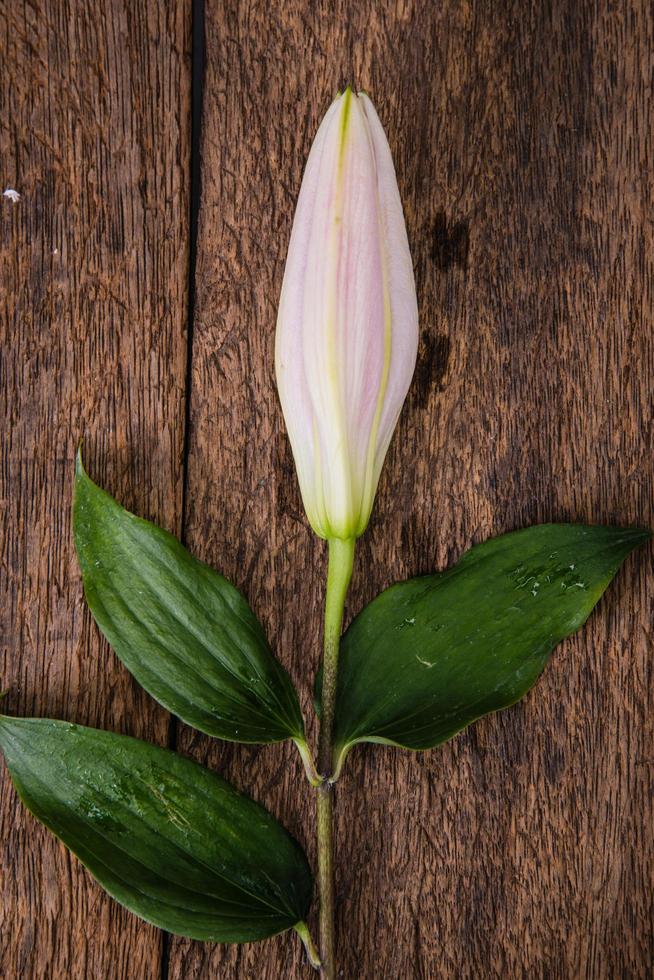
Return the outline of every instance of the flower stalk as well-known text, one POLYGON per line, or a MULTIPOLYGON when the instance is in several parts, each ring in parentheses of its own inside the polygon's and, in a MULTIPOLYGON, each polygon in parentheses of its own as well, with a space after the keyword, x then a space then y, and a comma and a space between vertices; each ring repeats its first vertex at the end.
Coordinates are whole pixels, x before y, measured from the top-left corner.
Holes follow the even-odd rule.
POLYGON ((401 203, 391 153, 382 125, 368 96, 348 88, 330 106, 320 126, 307 161, 293 225, 278 312, 275 353, 277 386, 298 473, 301 494, 310 524, 318 536, 328 541, 329 555, 324 624, 324 648, 319 746, 315 768, 307 744, 296 740, 310 783, 317 789, 318 872, 322 974, 328 980, 335 976, 334 953, 333 819, 334 767, 333 735, 340 640, 345 599, 352 572, 355 542, 367 528, 383 462, 415 368, 418 342, 418 314, 413 270, 401 203))
POLYGON ((337 683, 338 660, 344 604, 352 573, 355 545, 355 540, 351 538, 346 540, 331 538, 328 543, 329 550, 327 584, 325 603, 323 669, 321 703, 321 723, 318 753, 318 770, 323 779, 328 780, 332 773, 332 736, 337 683))
POLYGON ((333 799, 334 787, 331 781, 333 758, 332 736, 338 673, 338 660, 344 605, 352 573, 355 545, 355 540, 333 538, 328 541, 329 553, 325 608, 323 674, 321 701, 321 723, 318 756, 318 770, 323 780, 317 789, 318 880, 320 903, 320 944, 323 976, 328 980, 335 978, 333 835, 333 799))

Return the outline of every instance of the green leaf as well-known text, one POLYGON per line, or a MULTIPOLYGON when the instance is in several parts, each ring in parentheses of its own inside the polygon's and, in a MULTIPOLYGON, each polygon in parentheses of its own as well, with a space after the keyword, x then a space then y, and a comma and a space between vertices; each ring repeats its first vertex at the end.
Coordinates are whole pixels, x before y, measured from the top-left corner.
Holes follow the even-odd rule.
POLYGON ((129 513, 88 478, 78 453, 73 514, 75 541, 84 583, 85 597, 98 625, 126 667, 154 698, 185 722, 206 733, 227 740, 250 743, 269 743, 291 738, 304 743, 304 727, 298 699, 291 680, 271 652, 259 622, 240 592, 219 574, 190 555, 174 537, 162 529, 129 513))
POLYGON ((556 644, 583 624, 629 552, 649 537, 648 531, 574 525, 540 525, 492 539, 468 551, 456 566, 444 573, 412 579, 392 586, 369 604, 353 621, 342 640, 334 727, 335 767, 337 773, 348 750, 357 742, 370 741, 423 750, 447 740, 479 717, 515 703, 535 683, 556 644))
POLYGON ((312 883, 310 870, 301 848, 268 812, 205 768, 170 751, 127 737, 47 719, 17 719, 0 716, 0 747, 23 804, 76 854, 109 894, 143 919, 171 932, 201 940, 243 942, 265 938, 297 925, 305 918, 311 901, 312 883))

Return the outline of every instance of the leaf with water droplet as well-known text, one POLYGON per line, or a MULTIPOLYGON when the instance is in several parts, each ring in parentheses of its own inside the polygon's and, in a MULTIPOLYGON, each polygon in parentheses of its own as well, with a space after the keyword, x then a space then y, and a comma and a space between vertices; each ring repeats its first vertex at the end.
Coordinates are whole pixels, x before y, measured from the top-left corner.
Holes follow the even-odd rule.
POLYGON ((628 553, 649 538, 649 531, 575 525, 540 525, 490 540, 468 551, 456 566, 445 572, 396 584, 376 598, 353 620, 341 644, 334 730, 336 771, 352 745, 369 740, 421 750, 444 742, 480 716, 515 703, 535 683, 556 644, 577 630, 585 621, 628 553))
POLYGON ((301 924, 309 909, 313 881, 305 856, 297 843, 268 812, 205 768, 174 753, 136 739, 47 719, 19 719, 0 716, 0 747, 24 805, 72 850, 110 895, 145 920, 177 934, 201 940, 242 942, 265 938, 301 924))

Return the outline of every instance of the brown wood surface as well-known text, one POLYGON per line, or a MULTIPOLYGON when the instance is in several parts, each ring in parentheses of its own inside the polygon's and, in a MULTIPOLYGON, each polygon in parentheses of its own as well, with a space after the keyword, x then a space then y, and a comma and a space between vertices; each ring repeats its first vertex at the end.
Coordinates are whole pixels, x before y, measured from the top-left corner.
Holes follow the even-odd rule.
MULTIPOLYGON (((0 689, 10 689, 2 707, 7 713, 59 717, 145 737, 166 744, 168 717, 138 687, 103 642, 85 607, 69 522, 75 450, 83 435, 90 472, 134 509, 179 532, 181 525, 188 276, 190 6, 167 9, 160 1, 91 3, 40 0, 31 3, 3 4, 0 19, 0 190, 10 187, 22 194, 19 203, 0 197, 0 306, 2 314, 2 641, 0 689)), ((4 980, 157 978, 161 975, 162 935, 112 902, 77 862, 20 805, 2 765, 1 818, 0 976, 4 980)))
MULTIPOLYGON (((188 252, 189 13, 182 4, 43 4, 8 12, 0 27, 10 62, 2 76, 2 180, 24 194, 16 206, 1 198, 5 324, 3 477, 5 493, 3 670, 9 712, 59 715, 165 741, 168 716, 141 695, 98 638, 83 605, 68 523, 72 457, 77 437, 86 431, 90 471, 129 506, 183 534, 189 547, 243 588, 300 689, 307 715, 319 648, 325 548, 307 530, 274 386, 273 345, 275 314, 293 210, 310 141, 332 96, 347 81, 367 90, 376 102, 394 153, 417 276, 422 342, 416 377, 385 468, 371 526, 359 545, 348 615, 397 578, 446 566, 474 541, 545 519, 654 525, 653 403, 654 351, 653 13, 646 0, 431 4, 417 0, 207 4, 200 213, 187 458, 183 460, 188 252)), ((560 647, 535 690, 520 705, 480 723, 442 749, 418 755, 377 747, 358 748, 350 757, 338 791, 337 888, 340 963, 345 980, 460 978, 646 978, 654 961, 653 706, 651 552, 631 558, 583 632, 560 647)), ((5 780, 2 790, 3 893, 0 976, 262 980, 312 976, 292 935, 238 948, 167 939, 118 909, 21 809, 5 780)), ((177 747, 215 766, 279 815, 313 855, 313 802, 292 747, 252 748, 214 742, 179 725, 177 747)))

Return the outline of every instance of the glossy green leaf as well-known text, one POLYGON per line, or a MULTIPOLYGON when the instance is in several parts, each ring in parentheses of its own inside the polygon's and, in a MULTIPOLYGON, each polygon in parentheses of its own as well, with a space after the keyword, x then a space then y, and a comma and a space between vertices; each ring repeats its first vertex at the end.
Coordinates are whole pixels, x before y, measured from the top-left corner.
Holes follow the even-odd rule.
POLYGON ((394 585, 371 602, 353 621, 342 640, 334 730, 336 770, 352 745, 365 740, 417 749, 429 748, 447 740, 477 718, 514 703, 526 693, 540 675, 555 644, 581 627, 628 553, 650 536, 648 531, 574 525, 540 525, 492 539, 468 551, 456 566, 444 573, 417 578, 394 585))
POLYGON ((17 719, 0 716, 0 746, 19 795, 27 808, 72 850, 110 895, 145 920, 171 932, 201 940, 241 942, 265 938, 297 925, 305 918, 311 901, 312 883, 310 870, 300 847, 267 811, 205 768, 170 751, 127 737, 47 719, 17 719))
POLYGON ((82 572, 86 599, 98 625, 126 667, 152 696, 185 722, 210 735, 239 742, 263 743, 292 738, 304 742, 302 714, 291 680, 271 652, 259 622, 240 592, 219 574, 190 555, 174 537, 162 529, 128 512, 88 478, 78 453, 75 484, 74 515, 75 542, 82 572))

